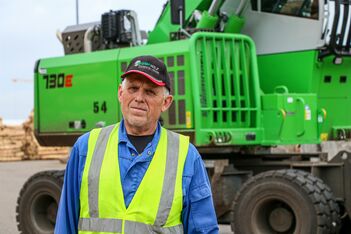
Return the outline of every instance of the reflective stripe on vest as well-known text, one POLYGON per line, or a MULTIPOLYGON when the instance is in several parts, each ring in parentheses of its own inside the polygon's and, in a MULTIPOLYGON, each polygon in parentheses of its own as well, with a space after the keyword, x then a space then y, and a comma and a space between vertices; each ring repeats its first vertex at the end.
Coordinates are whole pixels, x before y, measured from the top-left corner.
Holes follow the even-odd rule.
POLYGON ((177 134, 162 128, 159 142, 152 160, 128 208, 125 207, 118 162, 118 124, 115 126, 110 126, 100 129, 95 129, 90 133, 86 163, 83 174, 80 197, 81 207, 80 217, 78 229, 80 233, 96 233, 100 232, 119 233, 183 233, 183 228, 180 217, 182 208, 182 175, 189 144, 188 137, 177 134))
MULTIPOLYGON (((78 229, 82 232, 86 231, 90 233, 92 232, 97 233, 95 232, 99 232, 122 233, 122 219, 110 219, 88 218, 81 218, 79 221, 79 225, 78 229)), ((153 225, 148 225, 143 223, 132 221, 126 220, 124 226, 124 232, 127 233, 163 233, 176 234, 180 234, 184 233, 182 224, 175 226, 164 228, 153 225)))

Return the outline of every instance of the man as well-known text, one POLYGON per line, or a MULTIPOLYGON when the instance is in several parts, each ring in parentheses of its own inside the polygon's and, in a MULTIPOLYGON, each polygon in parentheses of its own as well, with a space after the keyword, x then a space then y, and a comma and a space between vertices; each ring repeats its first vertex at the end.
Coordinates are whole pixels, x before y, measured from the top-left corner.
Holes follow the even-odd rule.
POLYGON ((122 76, 123 80, 118 90, 118 96, 123 116, 123 120, 115 125, 99 129, 95 129, 79 138, 73 147, 66 169, 64 183, 56 222, 55 233, 139 233, 218 233, 218 227, 208 178, 200 155, 187 137, 169 131, 161 127, 158 121, 162 112, 166 111, 171 105, 173 98, 170 94, 171 86, 166 67, 160 60, 151 56, 141 56, 133 59, 122 76))

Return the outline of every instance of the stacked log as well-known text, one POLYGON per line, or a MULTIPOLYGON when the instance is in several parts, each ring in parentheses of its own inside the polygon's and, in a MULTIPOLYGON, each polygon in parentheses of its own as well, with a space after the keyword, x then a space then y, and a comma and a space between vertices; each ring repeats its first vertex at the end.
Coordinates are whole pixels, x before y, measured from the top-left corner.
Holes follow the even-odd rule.
POLYGON ((49 159, 58 159, 64 161, 68 158, 70 147, 46 147, 40 146, 34 136, 33 114, 31 114, 28 119, 21 125, 15 126, 11 126, 3 125, 0 117, 0 161, 13 161, 26 160, 49 159))
POLYGON ((2 124, 2 121, 0 121, 0 161, 13 161, 22 160, 24 157, 24 153, 21 149, 22 145, 22 141, 24 138, 24 131, 22 127, 23 126, 7 126, 2 124))

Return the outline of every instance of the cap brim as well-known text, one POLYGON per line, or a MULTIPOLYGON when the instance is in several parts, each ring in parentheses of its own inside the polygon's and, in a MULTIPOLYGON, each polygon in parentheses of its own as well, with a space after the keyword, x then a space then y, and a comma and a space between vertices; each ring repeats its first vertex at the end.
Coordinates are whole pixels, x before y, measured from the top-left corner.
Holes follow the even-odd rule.
POLYGON ((128 74, 136 73, 142 75, 150 80, 150 81, 159 86, 165 86, 166 84, 164 82, 156 80, 155 78, 144 72, 137 70, 129 70, 129 71, 123 74, 122 74, 121 78, 125 78, 128 74))

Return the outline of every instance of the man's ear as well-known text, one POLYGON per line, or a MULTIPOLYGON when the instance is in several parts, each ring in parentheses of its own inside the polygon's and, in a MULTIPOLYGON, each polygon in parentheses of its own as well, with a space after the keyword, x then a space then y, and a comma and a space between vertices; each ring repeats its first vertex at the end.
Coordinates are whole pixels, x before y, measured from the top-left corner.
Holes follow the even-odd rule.
POLYGON ((173 96, 171 95, 169 95, 164 99, 161 111, 163 112, 167 110, 171 105, 173 100, 173 96))
POLYGON ((121 103, 121 96, 123 91, 122 88, 122 84, 120 84, 118 88, 118 99, 121 103))

